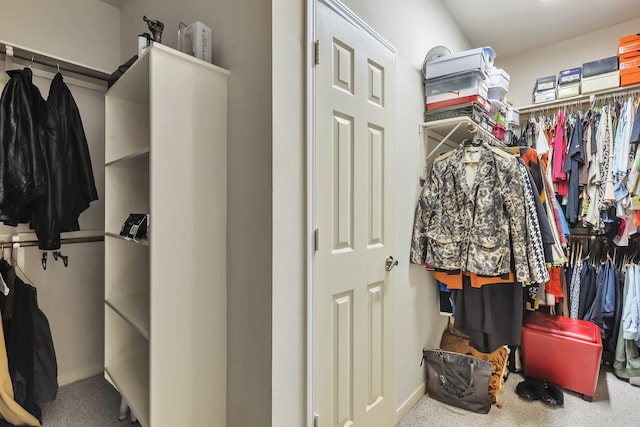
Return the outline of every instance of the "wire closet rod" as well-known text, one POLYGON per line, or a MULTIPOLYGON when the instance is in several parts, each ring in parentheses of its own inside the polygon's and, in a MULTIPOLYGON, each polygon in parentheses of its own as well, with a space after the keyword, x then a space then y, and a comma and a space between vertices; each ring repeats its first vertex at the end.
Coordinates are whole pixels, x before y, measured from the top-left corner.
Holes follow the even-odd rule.
POLYGON ((70 72, 102 81, 109 81, 110 74, 85 66, 27 49, 4 41, 0 41, 0 53, 5 55, 43 65, 53 68, 70 72))

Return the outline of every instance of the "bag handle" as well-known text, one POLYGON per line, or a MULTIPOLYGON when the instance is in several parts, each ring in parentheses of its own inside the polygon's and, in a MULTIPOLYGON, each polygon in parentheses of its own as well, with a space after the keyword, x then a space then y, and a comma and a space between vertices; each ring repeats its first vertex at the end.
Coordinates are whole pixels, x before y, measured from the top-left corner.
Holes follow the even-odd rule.
MULTIPOLYGON (((446 352, 442 350, 439 350, 435 353, 440 360, 441 374, 439 380, 443 389, 449 394, 459 398, 465 398, 474 393, 474 377, 476 361, 471 356, 469 363, 469 372, 468 383, 466 383, 466 378, 458 374, 455 370, 447 369, 446 364, 444 359, 446 354, 453 354, 450 352, 446 352), (461 382, 461 383, 466 385, 465 390, 452 388, 447 380, 446 372, 450 374, 455 374, 461 382)), ((459 354, 461 356, 467 356, 469 355, 459 354)), ((456 383, 460 384, 460 381, 456 383)))
MULTIPOLYGON (((474 373, 476 362, 472 359, 469 364, 470 374, 470 380, 468 385, 468 389, 473 387, 474 373)), ((440 365, 441 363, 442 373, 446 372, 446 369, 444 361, 444 353, 440 352, 439 351, 440 365)))

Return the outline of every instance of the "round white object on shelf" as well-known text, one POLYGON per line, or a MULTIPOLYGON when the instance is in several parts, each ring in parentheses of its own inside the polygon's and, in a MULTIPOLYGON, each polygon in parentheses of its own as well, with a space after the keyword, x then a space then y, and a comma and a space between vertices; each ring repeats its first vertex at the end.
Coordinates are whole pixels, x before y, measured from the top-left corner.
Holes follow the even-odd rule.
POLYGON ((422 69, 423 75, 426 79, 426 67, 427 63, 436 58, 442 57, 443 56, 447 56, 451 54, 451 51, 447 47, 443 46, 436 46, 429 50, 426 55, 424 59, 422 69))

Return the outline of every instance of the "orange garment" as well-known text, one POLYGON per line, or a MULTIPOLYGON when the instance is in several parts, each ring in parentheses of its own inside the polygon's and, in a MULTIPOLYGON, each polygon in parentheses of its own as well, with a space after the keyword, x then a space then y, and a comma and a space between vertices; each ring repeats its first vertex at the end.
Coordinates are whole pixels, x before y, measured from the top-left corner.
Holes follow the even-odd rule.
POLYGON ((562 281, 561 277, 562 273, 562 267, 552 267, 550 271, 550 279, 545 285, 545 293, 550 294, 556 297, 556 300, 563 297, 562 286, 562 281))
POLYGON ((478 275, 475 273, 463 273, 459 270, 433 270, 432 273, 433 277, 440 282, 446 285, 448 289, 462 289, 462 278, 463 274, 468 275, 470 279, 471 286, 475 288, 479 288, 485 285, 505 283, 514 283, 515 279, 513 272, 499 276, 490 276, 478 275))
POLYGON ((514 283, 515 280, 513 272, 508 272, 510 273, 504 275, 498 276, 490 276, 478 275, 474 273, 470 273, 471 286, 475 288, 479 288, 485 285, 497 284, 506 283, 514 283))
POLYGON ((434 269, 431 272, 434 278, 440 282, 446 285, 448 289, 462 289, 462 274, 460 270, 447 270, 445 271, 441 270, 439 271, 434 269))

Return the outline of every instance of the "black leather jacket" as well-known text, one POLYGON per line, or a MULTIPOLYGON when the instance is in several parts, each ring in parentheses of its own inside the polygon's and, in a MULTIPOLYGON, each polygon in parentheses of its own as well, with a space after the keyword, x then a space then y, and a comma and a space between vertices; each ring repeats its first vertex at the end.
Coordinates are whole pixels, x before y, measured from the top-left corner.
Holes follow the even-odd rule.
POLYGON ((41 140, 48 171, 47 193, 36 201, 33 209, 31 226, 35 229, 39 242, 39 249, 51 250, 60 248, 60 233, 79 230, 78 216, 89 207, 90 202, 98 199, 87 142, 78 108, 69 89, 64 82, 62 76, 59 72, 51 82, 41 133, 41 140))
POLYGON ((87 209, 91 201, 98 199, 87 142, 77 106, 60 73, 56 74, 50 85, 49 96, 46 102, 42 98, 39 91, 32 83, 32 73, 28 67, 23 70, 9 71, 11 79, 7 84, 0 99, 0 220, 9 225, 30 222, 38 237, 40 249, 51 250, 60 248, 60 232, 79 230, 78 218, 81 212, 87 209))
POLYGON ((45 161, 40 142, 40 125, 45 109, 45 102, 38 89, 32 82, 32 71, 28 68, 21 70, 6 71, 11 78, 4 88, 0 101, 0 220, 9 225, 15 225, 29 221, 28 206, 39 196, 45 194, 47 187, 47 173, 45 161))

